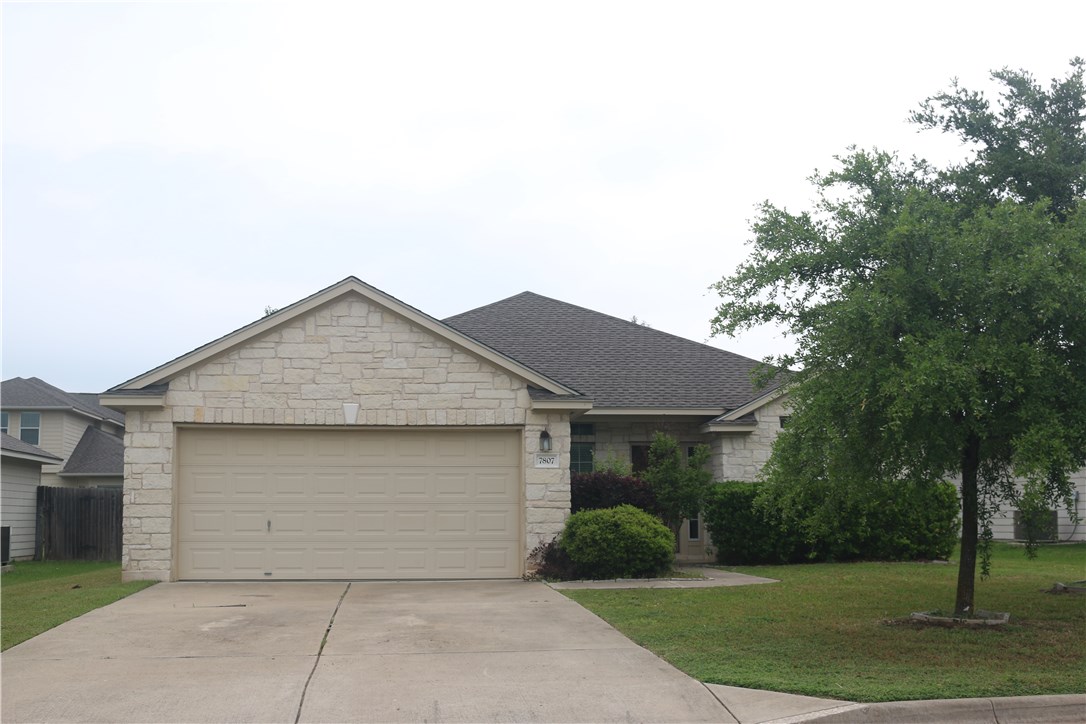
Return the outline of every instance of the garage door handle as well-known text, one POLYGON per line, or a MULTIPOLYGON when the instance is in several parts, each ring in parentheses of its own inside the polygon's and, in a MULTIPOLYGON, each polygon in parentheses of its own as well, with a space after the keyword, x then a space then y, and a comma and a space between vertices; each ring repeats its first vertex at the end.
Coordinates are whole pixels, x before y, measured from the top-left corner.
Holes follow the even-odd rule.
POLYGON ((267 532, 271 533, 270 532, 271 528, 271 522, 269 519, 267 522, 267 532))

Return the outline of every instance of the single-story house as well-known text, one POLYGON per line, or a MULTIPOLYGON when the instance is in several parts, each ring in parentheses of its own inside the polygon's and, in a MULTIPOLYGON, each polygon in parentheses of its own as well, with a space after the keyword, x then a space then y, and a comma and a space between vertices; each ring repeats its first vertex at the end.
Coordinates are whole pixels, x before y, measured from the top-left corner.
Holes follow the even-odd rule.
POLYGON ((10 435, 3 431, 0 435, 0 525, 10 529, 10 556, 13 560, 33 558, 35 552, 36 532, 37 489, 41 482, 43 465, 54 465, 62 461, 59 457, 10 435))
MULTIPOLYGON (((788 411, 779 388, 756 389, 749 376, 757 361, 583 308, 527 292, 441 321, 351 277, 115 387, 102 395, 101 404, 125 410, 123 578, 128 579, 338 579, 505 578, 522 576, 533 548, 559 534, 570 509, 570 470, 590 470, 593 458, 615 455, 640 466, 655 431, 669 432, 685 446, 708 443, 716 478, 754 480, 788 411)), ((685 526, 680 549, 685 557, 704 557, 705 534, 695 519, 685 526)))
POLYGON ((0 430, 22 441, 36 446, 59 459, 42 467, 41 484, 56 487, 92 487, 119 488, 123 486, 123 453, 124 413, 101 406, 97 393, 68 393, 36 377, 17 378, 0 382, 0 430))

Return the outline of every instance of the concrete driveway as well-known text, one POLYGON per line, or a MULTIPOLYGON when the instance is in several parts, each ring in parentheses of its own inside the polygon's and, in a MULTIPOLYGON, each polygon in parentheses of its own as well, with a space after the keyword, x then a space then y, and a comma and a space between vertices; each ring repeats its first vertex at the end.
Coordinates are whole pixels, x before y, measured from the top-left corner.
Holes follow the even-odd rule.
POLYGON ((633 643, 591 613, 541 583, 501 582, 341 583, 162 583, 54 629, 3 653, 2 712, 4 722, 63 721, 159 722, 540 721, 736 721, 707 688, 633 643))

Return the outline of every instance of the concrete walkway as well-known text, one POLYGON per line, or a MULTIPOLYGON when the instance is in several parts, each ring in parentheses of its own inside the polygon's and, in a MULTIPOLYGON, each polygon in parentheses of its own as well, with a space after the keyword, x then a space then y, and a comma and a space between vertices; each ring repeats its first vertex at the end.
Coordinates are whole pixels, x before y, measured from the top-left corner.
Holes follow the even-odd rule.
POLYGON ((576 603, 544 585, 514 581, 444 583, 162 583, 73 620, 3 653, 2 712, 4 722, 501 722, 736 721, 706 687, 635 644, 576 603))
POLYGON ((736 586, 779 582, 779 580, 747 575, 710 567, 683 567, 680 571, 702 576, 702 578, 621 579, 607 580, 558 581, 549 583, 551 587, 557 590, 602 589, 634 589, 639 588, 664 589, 707 588, 725 586, 736 586))
MULTIPOLYGON (((697 682, 631 641, 582 607, 543 584, 501 581, 451 583, 164 583, 72 620, 2 654, 2 714, 4 722, 460 722, 596 722, 628 721, 753 723, 758 722, 1075 722, 1086 721, 1086 696, 959 700, 866 705, 697 682)), ((718 585, 737 585, 735 577, 717 576, 718 585)))

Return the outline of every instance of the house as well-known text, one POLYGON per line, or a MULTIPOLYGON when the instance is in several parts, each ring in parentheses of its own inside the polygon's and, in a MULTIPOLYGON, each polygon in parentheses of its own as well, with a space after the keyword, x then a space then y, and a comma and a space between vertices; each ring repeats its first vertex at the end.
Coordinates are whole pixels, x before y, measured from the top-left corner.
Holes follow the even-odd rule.
MULTIPOLYGON (((788 410, 778 388, 754 389, 749 376, 757 361, 528 292, 440 321, 352 277, 119 385, 102 395, 101 404, 126 410, 124 579, 322 579, 505 578, 522 576, 532 549, 559 534, 570 509, 569 470, 588 469, 594 456, 620 455, 641 466, 654 431, 668 431, 688 447, 702 442, 711 446, 713 472, 720 479, 754 479, 788 410)), ((704 534, 695 520, 684 528, 683 554, 703 556, 704 534)))
POLYGON ((41 485, 61 487, 123 487, 123 450, 124 414, 104 407, 99 403, 97 394, 68 393, 37 378, 14 378, 0 382, 0 431, 35 446, 60 459, 42 466, 41 485))
POLYGON ((4 432, 0 434, 0 525, 10 530, 10 559, 26 559, 34 557, 36 536, 36 493, 41 481, 42 465, 55 465, 61 462, 61 458, 4 432))

